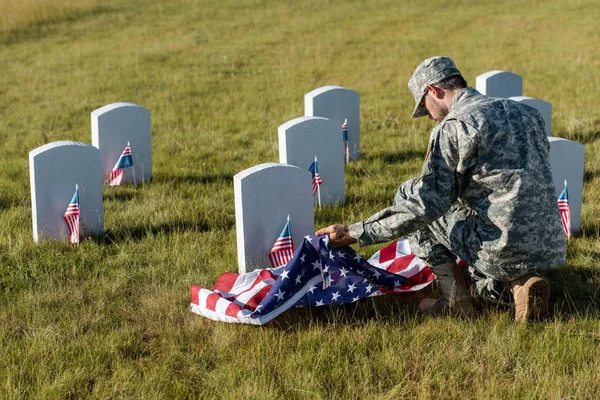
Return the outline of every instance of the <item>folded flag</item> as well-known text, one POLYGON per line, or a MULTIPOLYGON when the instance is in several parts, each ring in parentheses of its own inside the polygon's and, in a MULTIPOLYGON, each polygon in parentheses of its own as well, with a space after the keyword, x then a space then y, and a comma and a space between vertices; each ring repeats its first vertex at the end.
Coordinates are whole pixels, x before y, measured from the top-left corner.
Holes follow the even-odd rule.
POLYGON ((567 181, 565 179, 565 186, 558 199, 558 203, 563 229, 566 236, 569 237, 571 236, 571 228, 570 207, 568 199, 567 181))
POLYGON ((389 293, 415 292, 429 285, 433 278, 431 270, 423 261, 411 254, 408 242, 403 239, 384 248, 375 254, 369 261, 365 260, 350 247, 330 248, 328 244, 328 237, 306 236, 301 246, 297 249, 292 258, 285 266, 253 271, 245 274, 225 273, 220 276, 211 291, 195 285, 191 287, 191 311, 217 321, 262 325, 268 322, 290 308, 346 304, 368 297, 389 293))
POLYGON ((291 235, 290 220, 288 216, 286 224, 283 229, 270 252, 269 257, 272 267, 275 268, 286 265, 292 257, 294 253, 294 248, 293 241, 291 235))
POLYGON ((313 161, 309 167, 309 171, 311 172, 312 176, 312 192, 313 196, 317 193, 318 187, 323 183, 319 173, 318 170, 318 162, 316 157, 315 156, 315 161, 313 161))
POLYGON ((76 189, 74 194, 71 200, 63 217, 68 227, 69 233, 69 244, 79 243, 79 223, 80 211, 79 204, 78 187, 76 184, 76 189))
POLYGON ((117 162, 109 174, 108 182, 110 186, 117 186, 121 184, 123 173, 123 169, 129 167, 133 165, 131 149, 129 141, 127 145, 120 156, 117 162))

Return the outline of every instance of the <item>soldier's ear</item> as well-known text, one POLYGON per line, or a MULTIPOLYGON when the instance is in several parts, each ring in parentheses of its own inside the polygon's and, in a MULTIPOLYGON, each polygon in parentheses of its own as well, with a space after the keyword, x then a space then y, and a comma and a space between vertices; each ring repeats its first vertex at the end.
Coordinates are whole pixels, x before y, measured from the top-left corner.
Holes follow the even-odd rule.
POLYGON ((443 99, 445 95, 445 93, 441 88, 427 84, 425 87, 429 91, 430 95, 439 100, 443 99))

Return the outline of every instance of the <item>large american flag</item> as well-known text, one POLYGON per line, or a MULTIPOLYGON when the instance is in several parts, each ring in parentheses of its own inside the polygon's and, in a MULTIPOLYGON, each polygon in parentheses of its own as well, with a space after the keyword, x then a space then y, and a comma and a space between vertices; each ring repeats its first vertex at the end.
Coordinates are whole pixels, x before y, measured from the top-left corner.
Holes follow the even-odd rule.
POLYGON ((273 268, 284 266, 292 257, 295 251, 291 234, 290 221, 288 216, 287 222, 275 243, 269 254, 269 259, 273 268))
POLYGON ((429 285, 434 276, 429 267, 421 260, 411 253, 408 243, 405 239, 393 243, 376 253, 373 257, 366 261, 350 247, 332 248, 328 247, 328 236, 317 237, 312 235, 306 237, 287 265, 277 268, 258 270, 243 274, 231 273, 227 272, 221 275, 211 290, 195 286, 191 286, 191 311, 217 321, 260 325, 268 322, 290 308, 345 304, 354 302, 364 298, 389 293, 415 292, 429 285))
POLYGON ((123 169, 129 167, 133 165, 131 149, 129 141, 127 145, 120 156, 117 162, 109 174, 108 182, 110 186, 117 186, 121 184, 123 173, 123 169))
POLYGON ((565 186, 558 199, 558 203, 561 219, 562 224, 564 232, 567 237, 571 237, 571 226, 570 209, 568 197, 567 183, 565 179, 565 186))
POLYGON ((320 186, 323 182, 318 171, 318 162, 316 156, 314 161, 309 167, 309 171, 311 172, 312 176, 312 191, 313 197, 317 192, 319 184, 320 186))
POLYGON ((80 209, 79 204, 78 187, 76 186, 75 192, 71 200, 63 217, 68 227, 69 233, 69 244, 79 243, 79 232, 80 230, 79 225, 80 209))

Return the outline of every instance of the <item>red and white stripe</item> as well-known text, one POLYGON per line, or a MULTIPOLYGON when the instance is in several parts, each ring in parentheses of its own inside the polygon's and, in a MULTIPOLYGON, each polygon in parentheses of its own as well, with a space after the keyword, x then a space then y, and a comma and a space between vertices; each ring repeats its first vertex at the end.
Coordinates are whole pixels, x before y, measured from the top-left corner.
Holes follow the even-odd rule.
POLYGON ((110 171, 108 179, 109 186, 119 186, 121 183, 123 175, 123 169, 121 168, 114 168, 114 169, 110 171))
POLYGON ((117 162, 113 168, 109 173, 108 182, 109 186, 120 186, 123 176, 123 168, 118 167, 120 163, 122 157, 128 156, 132 155, 130 144, 128 143, 119 158, 117 162))
POLYGON ((295 251, 292 239, 291 237, 279 237, 270 252, 269 257, 272 266, 275 268, 286 265, 292 257, 295 251))
POLYGON ((80 213, 79 206, 75 204, 69 204, 66 212, 64 215, 64 219, 67 224, 69 231, 69 243, 71 244, 75 243, 79 243, 79 219, 80 213))
MULTIPOLYGON (((219 321, 234 323, 244 323, 260 325, 266 323, 294 305, 300 298, 292 297, 283 305, 272 312, 257 318, 251 316, 276 281, 283 268, 269 268, 241 274, 227 272, 221 275, 211 290, 195 286, 190 287, 191 301, 190 308, 192 312, 219 321)), ((399 275, 406 278, 405 285, 391 290, 380 289, 376 294, 414 292, 422 289, 431 283, 434 277, 429 266, 412 254, 407 239, 402 239, 380 250, 368 260, 371 265, 399 275)), ((322 281, 322 276, 317 276, 307 283, 309 287, 322 281)), ((302 291, 300 297, 305 295, 302 291)))
POLYGON ((409 243, 407 239, 402 239, 383 248, 374 254, 368 261, 371 265, 406 278, 404 286, 398 286, 391 290, 379 289, 385 293, 395 293, 414 292, 422 289, 431 283, 435 276, 428 265, 422 260, 417 257, 411 252, 409 243))
POLYGON ((319 184, 320 186, 323 182, 322 181, 319 173, 316 173, 313 178, 312 181, 312 191, 313 197, 317 192, 319 184))
POLYGON ((558 200, 558 204, 563 228, 564 232, 567 237, 570 237, 572 232, 571 229, 570 206, 567 200, 558 200))

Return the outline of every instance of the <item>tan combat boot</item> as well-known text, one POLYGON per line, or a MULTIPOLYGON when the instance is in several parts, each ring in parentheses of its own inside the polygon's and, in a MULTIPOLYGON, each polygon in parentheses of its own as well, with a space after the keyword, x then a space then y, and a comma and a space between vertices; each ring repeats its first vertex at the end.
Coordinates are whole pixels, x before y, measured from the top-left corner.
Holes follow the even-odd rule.
POLYGON ((474 313, 472 299, 468 290, 463 276, 455 262, 442 264, 432 268, 437 277, 440 286, 441 296, 437 299, 428 298, 421 301, 419 305, 419 310, 426 315, 438 316, 444 314, 455 314, 461 316, 472 316, 474 313))
POLYGON ((549 316, 548 300, 550 295, 550 285, 545 279, 537 275, 530 274, 510 282, 511 291, 513 295, 515 304, 515 321, 519 322, 523 322, 527 320, 540 320, 549 316))

